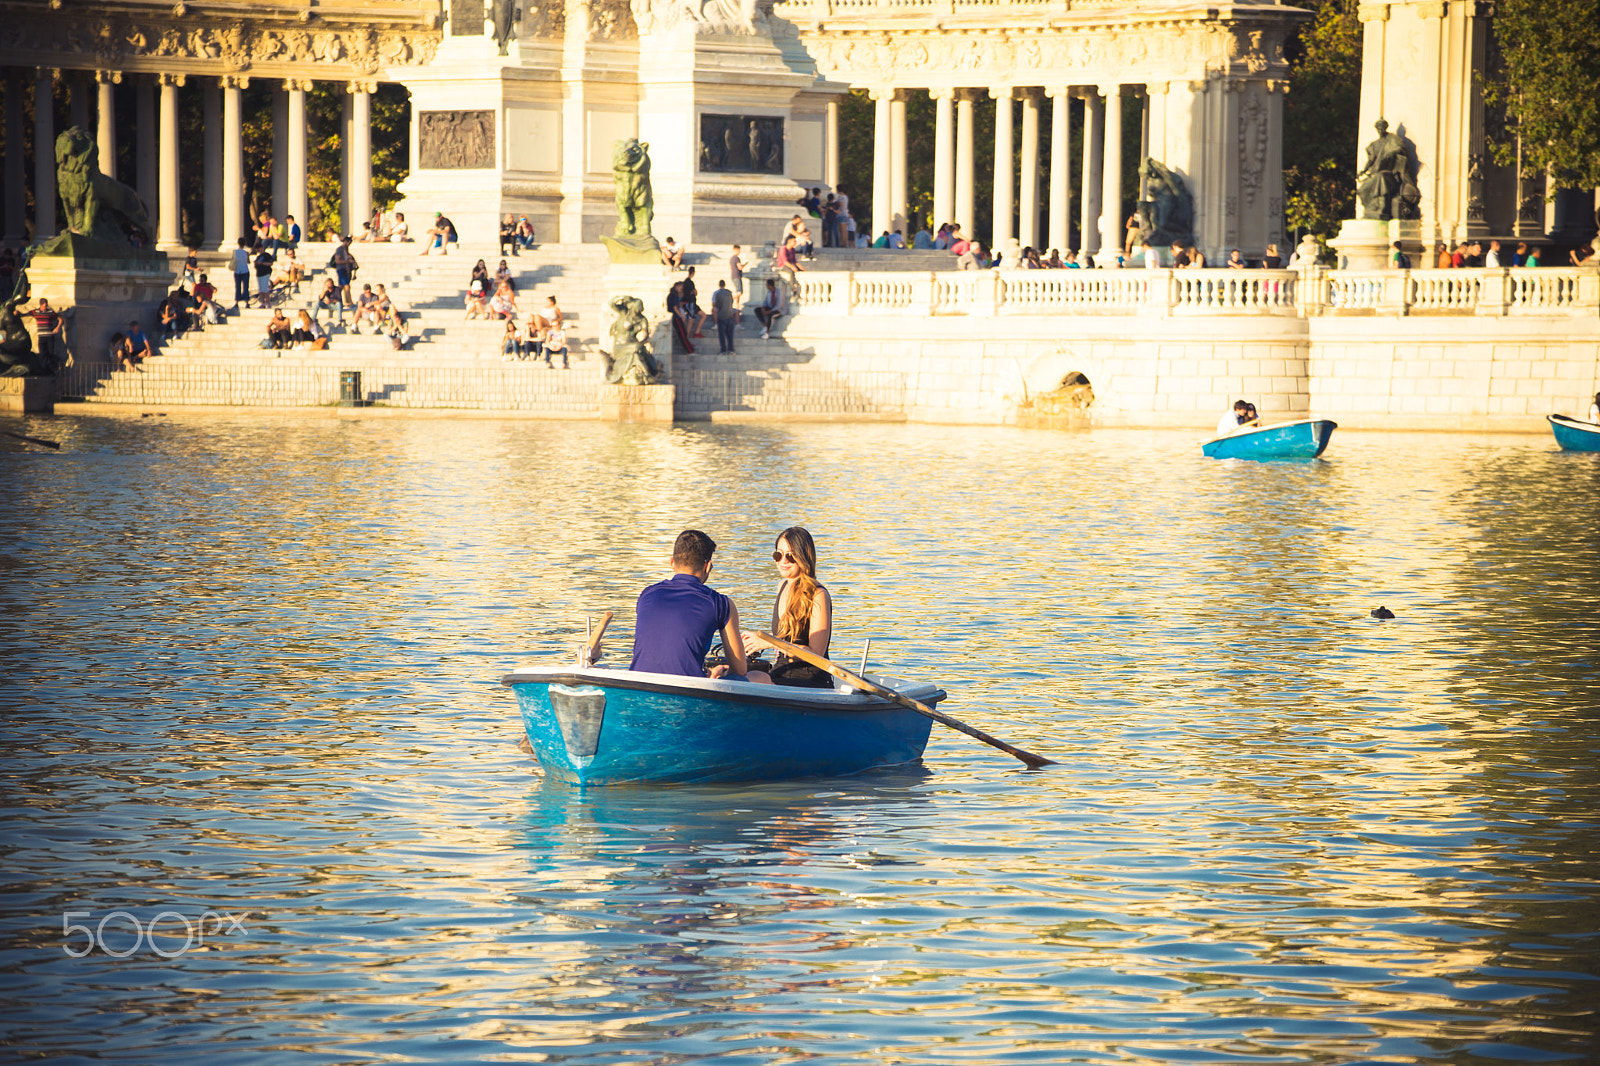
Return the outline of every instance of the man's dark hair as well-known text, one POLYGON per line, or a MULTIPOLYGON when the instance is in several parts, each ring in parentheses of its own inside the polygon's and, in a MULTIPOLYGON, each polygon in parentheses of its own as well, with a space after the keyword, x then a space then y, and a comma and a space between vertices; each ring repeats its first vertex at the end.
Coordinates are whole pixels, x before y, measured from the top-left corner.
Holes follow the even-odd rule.
POLYGON ((681 532, 675 541, 672 560, 676 566, 688 567, 694 570, 702 569, 711 559, 716 549, 716 544, 706 533, 692 529, 681 532))

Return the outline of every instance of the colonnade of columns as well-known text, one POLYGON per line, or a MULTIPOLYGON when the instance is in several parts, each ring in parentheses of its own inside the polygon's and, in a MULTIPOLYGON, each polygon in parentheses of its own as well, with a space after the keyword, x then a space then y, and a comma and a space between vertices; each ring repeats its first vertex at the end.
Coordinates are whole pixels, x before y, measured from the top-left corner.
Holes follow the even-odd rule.
MULTIPOLYGON (((65 72, 50 68, 32 68, 35 101, 49 104, 34 107, 35 240, 55 236, 57 224, 54 146, 55 138, 54 90, 57 79, 70 78, 69 120, 88 131, 91 77, 95 107, 94 131, 102 173, 133 185, 151 214, 158 249, 177 250, 183 247, 180 156, 183 151, 203 151, 204 245, 224 249, 251 231, 245 215, 242 93, 251 79, 233 75, 202 79, 203 146, 181 144, 178 92, 189 77, 183 74, 138 75, 119 71, 65 72), (117 86, 134 93, 133 175, 118 175, 119 130, 116 119, 117 86)), ((308 219, 305 93, 313 86, 310 80, 289 79, 274 88, 272 212, 279 219, 291 214, 304 230, 308 219)), ((349 82, 344 133, 344 226, 346 233, 370 216, 372 210, 370 112, 371 82, 349 82)), ((4 76, 6 145, 4 168, 3 238, 12 242, 25 238, 24 86, 27 70, 8 69, 4 76)))
MULTIPOLYGON (((933 206, 932 226, 955 220, 970 238, 974 232, 974 106, 981 106, 980 93, 996 108, 991 247, 1000 247, 1014 239, 1024 246, 1069 251, 1071 208, 1070 166, 1071 98, 1084 99, 1080 233, 1083 253, 1123 247, 1122 182, 1123 155, 1122 85, 1110 84, 1092 87, 958 89, 940 88, 928 90, 935 104, 933 206), (1040 111, 1043 100, 1050 100, 1050 147, 1047 176, 1040 168, 1040 111), (1013 102, 1022 100, 1020 182, 1017 173, 1013 102), (1040 234, 1040 214, 1045 214, 1046 233, 1040 234), (1041 184, 1046 198, 1041 212, 1041 184)), ((873 227, 876 231, 907 229, 905 114, 906 89, 880 89, 870 92, 875 104, 873 227)))

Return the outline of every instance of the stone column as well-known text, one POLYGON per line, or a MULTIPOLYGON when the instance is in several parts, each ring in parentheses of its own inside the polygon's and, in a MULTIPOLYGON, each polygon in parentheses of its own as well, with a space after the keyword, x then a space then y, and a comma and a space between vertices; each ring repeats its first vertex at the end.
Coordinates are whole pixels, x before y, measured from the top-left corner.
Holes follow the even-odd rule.
POLYGON ((888 227, 891 231, 898 230, 907 236, 907 165, 906 142, 906 101, 903 93, 895 91, 890 104, 891 126, 891 163, 890 216, 888 227))
POLYGON ((117 175, 117 141, 115 119, 115 85, 120 83, 123 74, 119 71, 97 70, 95 74, 98 87, 97 100, 97 149, 102 173, 114 179, 117 175))
POLYGON ((1140 142, 1138 160, 1141 163, 1150 156, 1152 116, 1152 104, 1148 91, 1137 95, 1142 95, 1143 103, 1141 112, 1140 135, 1140 142))
POLYGON ((992 196, 993 216, 991 251, 998 250, 1014 236, 1013 217, 1015 202, 1015 179, 1013 153, 1014 137, 1012 112, 1013 90, 1009 87, 989 89, 990 95, 996 102, 993 192, 992 196))
POLYGON ((184 248, 181 227, 179 184, 179 167, 178 88, 184 84, 185 75, 158 74, 160 90, 159 111, 159 134, 158 203, 156 247, 160 250, 177 250, 184 248))
POLYGON ((87 132, 89 121, 88 78, 85 72, 74 71, 69 76, 69 112, 70 124, 87 132))
POLYGON ((272 119, 271 214, 280 221, 289 211, 287 206, 289 173, 288 146, 288 111, 289 103, 286 85, 274 86, 272 94, 272 119))
POLYGON ((1100 120, 1105 117, 1106 103, 1091 89, 1083 95, 1083 179, 1082 212, 1078 218, 1078 240, 1084 246, 1077 250, 1084 255, 1092 255, 1100 250, 1100 120))
POLYGON ((370 96, 376 84, 367 82, 351 82, 349 88, 352 103, 350 151, 350 179, 347 191, 350 210, 350 228, 346 231, 359 235, 362 222, 369 221, 372 213, 372 197, 370 121, 370 96))
POLYGON ((955 195, 953 107, 954 92, 950 89, 937 89, 929 91, 936 106, 933 194, 933 217, 930 221, 930 231, 936 231, 939 226, 953 219, 955 195))
POLYGON ((1070 185, 1069 176, 1070 158, 1070 94, 1066 88, 1053 88, 1046 91, 1052 102, 1052 138, 1049 183, 1049 199, 1048 246, 1064 253, 1069 248, 1070 234, 1070 185))
POLYGON ((341 214, 337 226, 339 234, 353 235, 351 201, 352 165, 351 143, 352 139, 353 94, 347 86, 347 91, 341 98, 340 141, 341 141, 340 172, 340 187, 343 192, 341 199, 341 214))
POLYGON ((871 227, 866 235, 873 241, 877 233, 887 228, 892 216, 891 191, 892 163, 891 106, 893 89, 872 90, 870 95, 875 103, 873 184, 871 227))
POLYGON ((1121 212, 1122 122, 1120 85, 1102 85, 1098 91, 1105 97, 1102 191, 1100 222, 1101 249, 1105 253, 1113 255, 1121 250, 1124 236, 1123 217, 1121 212))
POLYGON ((56 235, 56 195, 54 149, 55 133, 53 122, 53 84, 55 72, 52 68, 38 67, 35 76, 34 116, 35 122, 34 158, 35 166, 35 240, 41 240, 56 235))
POLYGON ((826 105, 824 179, 829 191, 837 193, 839 174, 838 156, 839 108, 837 100, 830 100, 826 105))
POLYGON ((222 187, 223 173, 222 93, 217 79, 206 79, 203 89, 203 201, 204 246, 214 249, 222 248, 230 243, 224 228, 222 187))
POLYGON ((959 225, 964 236, 969 240, 975 236, 974 194, 975 178, 974 172, 973 99, 971 90, 956 90, 956 97, 955 200, 954 219, 959 225))
POLYGON ((1035 88, 1021 90, 1023 101, 1018 240, 1025 247, 1038 248, 1039 188, 1039 94, 1035 88))
POLYGON ((154 85, 148 78, 141 76, 134 79, 133 86, 136 104, 135 179, 137 192, 154 218, 158 196, 156 107, 154 85))
POLYGON ((220 192, 222 200, 222 240, 219 245, 225 249, 233 247, 238 239, 247 236, 244 217, 243 191, 241 90, 248 86, 248 78, 240 76, 225 76, 222 80, 222 135, 223 141, 220 192))
POLYGON ((8 69, 5 78, 5 145, 4 170, 4 239, 18 241, 25 237, 25 178, 24 139, 23 80, 15 69, 8 69))
POLYGON ((287 94, 287 202, 286 213, 292 215, 301 228, 303 235, 309 236, 307 181, 305 92, 311 87, 311 81, 289 79, 283 84, 287 94))

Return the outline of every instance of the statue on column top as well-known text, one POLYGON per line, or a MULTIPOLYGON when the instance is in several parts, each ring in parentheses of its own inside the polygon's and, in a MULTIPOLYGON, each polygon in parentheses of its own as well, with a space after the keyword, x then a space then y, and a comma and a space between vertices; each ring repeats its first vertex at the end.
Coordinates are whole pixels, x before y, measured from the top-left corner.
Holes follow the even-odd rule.
POLYGON ((1381 116, 1373 125, 1379 136, 1365 147, 1366 164, 1357 176, 1357 193, 1364 218, 1384 221, 1396 219, 1420 219, 1420 191, 1415 183, 1416 169, 1413 147, 1402 135, 1389 132, 1389 125, 1381 116))

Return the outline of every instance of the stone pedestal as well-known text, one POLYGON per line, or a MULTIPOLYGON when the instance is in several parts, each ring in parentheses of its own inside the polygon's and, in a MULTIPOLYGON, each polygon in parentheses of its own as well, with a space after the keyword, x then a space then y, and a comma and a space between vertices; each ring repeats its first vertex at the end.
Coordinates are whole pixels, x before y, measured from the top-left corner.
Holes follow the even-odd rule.
POLYGON ((672 385, 651 385, 635 386, 602 384, 598 396, 601 421, 618 422, 644 422, 671 423, 674 419, 674 412, 676 388, 672 385))
POLYGON ((1337 251, 1344 261, 1340 264, 1343 268, 1356 271, 1383 269, 1387 264, 1391 241, 1395 239, 1390 236, 1390 222, 1377 220, 1360 220, 1348 219, 1343 222, 1339 235, 1327 243, 1337 251))
POLYGON ((138 320, 146 332, 155 336, 159 323, 158 304, 168 295, 176 276, 165 256, 134 259, 111 259, 35 255, 27 270, 33 300, 44 298, 66 319, 66 345, 78 364, 103 361, 111 335, 115 332, 126 332, 131 321, 138 320))
POLYGON ((605 275, 605 296, 599 311, 599 334, 602 350, 611 351, 610 329, 617 313, 610 306, 612 299, 621 296, 634 297, 641 301, 651 328, 652 355, 662 365, 664 381, 671 381, 673 368, 671 327, 665 309, 666 296, 675 280, 679 280, 683 275, 674 273, 658 260, 653 263, 613 263, 605 275))
POLYGON ((0 412, 15 413, 53 413, 54 404, 59 398, 58 379, 51 377, 0 377, 0 412))

